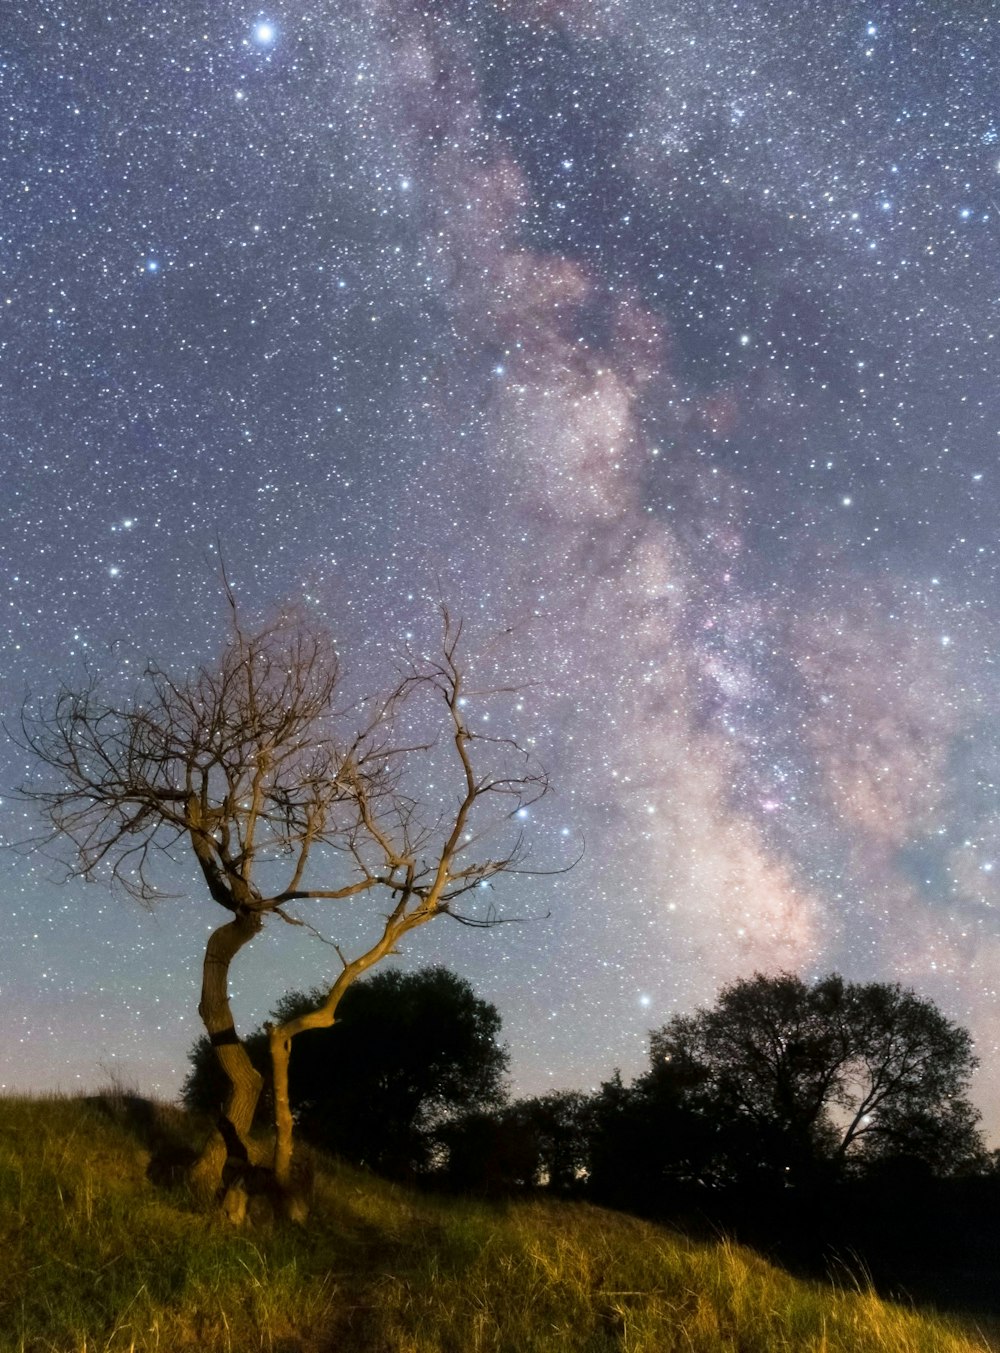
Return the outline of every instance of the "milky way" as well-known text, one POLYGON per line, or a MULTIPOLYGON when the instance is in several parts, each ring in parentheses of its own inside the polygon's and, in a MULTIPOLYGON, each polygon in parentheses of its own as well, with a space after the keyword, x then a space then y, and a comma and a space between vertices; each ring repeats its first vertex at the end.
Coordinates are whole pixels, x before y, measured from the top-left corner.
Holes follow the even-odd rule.
MULTIPOLYGON (((92 669, 128 685, 148 655, 181 669, 216 652, 223 628, 217 550, 249 614, 294 602, 334 629, 355 672, 374 667, 445 598, 479 636, 509 629, 508 664, 527 680, 518 718, 556 788, 527 826, 539 868, 584 856, 569 874, 508 880, 503 909, 535 920, 482 934, 438 923, 417 935, 403 962, 447 961, 501 1008, 519 1089, 588 1085, 643 1065, 647 1030, 757 969, 906 981, 972 1029, 983 1064, 976 1092, 994 1132, 1000 1112, 1000 850, 997 843, 997 550, 1000 117, 996 113, 997 17, 979 6, 744 3, 381 1, 371 4, 99 6, 86 3, 13 4, 1 37, 0 432, 5 469, 3 709, 92 669)), ((9 914, 0 979, 9 1032, 3 1082, 20 1087, 92 1084, 111 1066, 161 1094, 176 1091, 194 1032, 198 952, 215 917, 185 864, 172 880, 190 894, 147 915, 96 887, 60 883, 57 862, 23 850, 3 858, 9 914)), ((330 951, 288 932, 264 935, 234 977, 237 1018, 249 1028, 287 987, 321 980, 330 951)), ((6 839, 31 829, 20 805, 7 803, 6 839)), ((23 757, 5 747, 3 784, 24 778, 23 757)), ((364 924, 316 913, 326 930, 364 924)))

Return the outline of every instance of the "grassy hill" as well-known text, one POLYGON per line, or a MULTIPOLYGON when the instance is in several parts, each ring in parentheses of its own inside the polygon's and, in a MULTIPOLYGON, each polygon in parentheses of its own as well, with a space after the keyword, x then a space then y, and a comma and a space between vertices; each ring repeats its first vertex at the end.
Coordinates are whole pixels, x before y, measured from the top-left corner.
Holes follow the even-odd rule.
POLYGON ((263 1218, 238 1232, 197 1212, 184 1188, 163 1189, 146 1178, 152 1138, 189 1129, 178 1111, 142 1105, 111 1095, 91 1100, 0 1098, 0 1350, 4 1353, 122 1353, 126 1350, 272 1351, 280 1353, 564 1353, 673 1353, 862 1353, 970 1353, 994 1346, 976 1331, 884 1303, 869 1293, 798 1282, 739 1246, 691 1244, 668 1230, 582 1204, 525 1202, 497 1205, 425 1197, 331 1162, 319 1169, 313 1216, 305 1232, 282 1228, 263 1218))

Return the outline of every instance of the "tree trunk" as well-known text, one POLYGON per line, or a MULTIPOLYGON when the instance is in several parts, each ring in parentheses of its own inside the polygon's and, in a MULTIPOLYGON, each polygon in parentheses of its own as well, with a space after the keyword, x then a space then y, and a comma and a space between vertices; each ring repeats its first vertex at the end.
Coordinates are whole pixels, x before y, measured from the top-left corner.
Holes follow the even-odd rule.
POLYGON ((269 1038, 273 1083, 275 1138, 273 1169, 276 1202, 284 1219, 303 1225, 308 1218, 313 1182, 311 1162, 298 1160, 293 1173, 293 1122, 288 1089, 288 1070, 292 1045, 292 1038, 284 1029, 268 1024, 266 1028, 269 1038))
POLYGON ((292 1043, 291 1038, 279 1027, 267 1025, 273 1078, 273 1090, 275 1141, 273 1168, 276 1182, 280 1189, 287 1190, 291 1182, 291 1167, 293 1151, 293 1121, 288 1094, 288 1070, 292 1043))
POLYGON ((263 921, 260 913, 246 909, 211 934, 206 947, 199 1012, 214 1048, 218 1061, 231 1085, 225 1107, 191 1172, 190 1181, 195 1190, 205 1199, 218 1196, 223 1184, 223 1172, 228 1158, 234 1158, 247 1167, 251 1162, 249 1134, 263 1082, 262 1078, 252 1064, 236 1032, 228 995, 228 973, 233 958, 260 930, 263 921))

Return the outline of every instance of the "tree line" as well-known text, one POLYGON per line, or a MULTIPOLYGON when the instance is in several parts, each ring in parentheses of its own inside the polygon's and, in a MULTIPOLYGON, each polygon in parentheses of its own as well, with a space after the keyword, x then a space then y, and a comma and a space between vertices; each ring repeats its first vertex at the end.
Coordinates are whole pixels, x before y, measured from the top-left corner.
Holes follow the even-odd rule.
MULTIPOLYGON (((506 1086, 507 1052, 499 1045, 500 1015, 462 979, 440 967, 407 974, 387 970, 355 985, 343 999, 336 1025, 302 1036, 290 1080, 291 1105, 303 1138, 386 1174, 486 1192, 543 1188, 643 1210, 676 1208, 743 1191, 808 1190, 819 1181, 854 1180, 904 1168, 942 1177, 982 1171, 989 1162, 967 1088, 976 1063, 970 1036, 929 1001, 896 984, 847 982, 835 973, 810 984, 791 974, 755 975, 723 987, 714 1006, 674 1018, 650 1035, 650 1067, 626 1086, 618 1072, 593 1092, 565 1091, 511 1101, 506 1086)), ((194 1047, 184 1097, 190 1108, 214 1111, 225 1088, 207 1038, 194 1047)), ((273 1015, 282 1021, 315 1004, 315 993, 290 993, 273 1015)), ((266 1077, 267 1041, 263 1028, 246 1038, 247 1051, 266 1077)))
MULTIPOLYGON (((927 999, 893 983, 851 983, 834 974, 810 983, 790 974, 754 975, 724 987, 713 1005, 673 1019, 651 1033, 649 1067, 627 1084, 618 1072, 595 1088, 511 1099, 499 1013, 461 978, 439 967, 408 973, 382 970, 345 992, 333 1026, 301 1035, 290 1067, 290 1099, 300 1138, 368 1169, 427 1188, 492 1196, 545 1193, 602 1204, 665 1221, 708 1240, 730 1233, 797 1270, 824 1278, 833 1269, 892 1294, 996 1313, 995 1254, 1000 1182, 996 1153, 987 1152, 967 1089, 976 1064, 970 1036, 927 999)), ((214 1114, 225 1089, 210 1043, 203 1037, 195 1046, 183 1095, 189 1107, 214 1114)), ((247 1051, 265 1081, 259 1123, 268 1123, 268 1051, 264 1026, 246 1038, 247 1051)), ((276 1020, 315 1000, 309 993, 288 993, 273 1012, 276 1020)))

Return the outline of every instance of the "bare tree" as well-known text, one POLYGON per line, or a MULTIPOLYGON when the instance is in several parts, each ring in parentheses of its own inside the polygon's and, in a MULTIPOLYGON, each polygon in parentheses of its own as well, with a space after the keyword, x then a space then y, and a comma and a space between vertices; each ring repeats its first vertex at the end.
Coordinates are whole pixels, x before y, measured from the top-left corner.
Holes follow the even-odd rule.
POLYGON ((341 967, 319 1008, 269 1031, 275 1072, 275 1173, 280 1184, 288 1182, 293 1148, 286 1075, 292 1039, 300 1030, 333 1024, 338 1002, 352 981, 392 951, 408 932, 443 914, 473 926, 498 923, 496 912, 459 911, 459 899, 518 867, 523 854, 519 815, 547 790, 546 778, 514 742, 473 729, 467 713, 494 692, 465 692, 459 653, 462 628, 445 614, 439 655, 429 660, 408 655, 389 693, 343 707, 338 658, 329 637, 292 616, 247 634, 232 607, 231 637, 219 662, 179 679, 152 665, 131 700, 114 702, 93 681, 80 690, 63 688, 41 713, 22 712, 20 742, 36 760, 37 775, 21 792, 44 812, 53 838, 70 842, 69 875, 108 880, 149 906, 165 896, 158 882, 159 866, 192 851, 211 899, 231 915, 207 939, 199 1012, 231 1089, 222 1113, 193 1170, 192 1181, 205 1194, 220 1190, 227 1158, 249 1164, 259 1160, 248 1135, 262 1084, 236 1033, 229 997, 230 964, 271 917, 320 932, 295 912, 295 904, 311 899, 343 901, 381 893, 389 908, 372 916, 372 939, 351 957, 335 944, 341 967), (403 724, 415 734, 401 742, 403 724))

